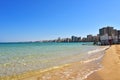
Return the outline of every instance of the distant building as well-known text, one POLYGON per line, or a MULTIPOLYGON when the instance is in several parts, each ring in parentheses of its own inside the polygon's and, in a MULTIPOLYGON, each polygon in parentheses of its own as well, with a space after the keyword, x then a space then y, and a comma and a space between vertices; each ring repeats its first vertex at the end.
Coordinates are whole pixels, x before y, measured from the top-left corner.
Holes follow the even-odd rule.
POLYGON ((83 37, 81 41, 83 42, 87 42, 87 38, 85 37, 83 37))
MULTIPOLYGON (((62 38, 58 37, 58 39, 50 40, 44 40, 39 42, 94 42, 94 44, 104 44, 102 45, 109 44, 113 44, 120 43, 120 30, 114 29, 113 27, 107 26, 108 27, 104 27, 100 29, 99 30, 99 34, 98 34, 95 36, 91 35, 87 35, 87 37, 83 37, 83 38, 75 36, 71 36, 71 38, 62 38)), ((38 42, 40 41, 35 41, 38 42)))
POLYGON ((61 38, 59 36, 58 39, 57 38, 56 42, 61 42, 61 38))
POLYGON ((114 29, 114 31, 112 35, 113 39, 113 43, 118 43, 118 30, 114 29))
POLYGON ((120 43, 120 30, 118 30, 118 43, 120 43))
POLYGON ((78 37, 74 36, 71 36, 72 43, 73 42, 78 42, 78 37))
POLYGON ((100 29, 99 30, 100 40, 101 44, 109 44, 112 43, 110 44, 114 43, 118 43, 118 31, 112 27, 108 26, 100 29))
POLYGON ((93 36, 91 35, 87 35, 87 41, 89 42, 93 42, 93 36))
POLYGON ((93 36, 93 41, 98 42, 99 42, 99 34, 95 35, 97 36, 93 36))
POLYGON ((81 37, 78 37, 78 42, 82 41, 81 40, 81 37))
POLYGON ((71 42, 71 39, 69 38, 65 38, 61 39, 61 42, 71 42))

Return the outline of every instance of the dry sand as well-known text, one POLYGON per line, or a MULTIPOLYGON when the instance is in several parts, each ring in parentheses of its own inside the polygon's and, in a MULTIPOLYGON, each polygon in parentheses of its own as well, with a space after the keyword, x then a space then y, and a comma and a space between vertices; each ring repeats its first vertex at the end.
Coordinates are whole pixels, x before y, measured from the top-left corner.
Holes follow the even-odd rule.
POLYGON ((103 68, 103 69, 96 72, 90 75, 86 80, 120 80, 120 45, 112 45, 106 52, 104 57, 103 58, 102 62, 103 68))

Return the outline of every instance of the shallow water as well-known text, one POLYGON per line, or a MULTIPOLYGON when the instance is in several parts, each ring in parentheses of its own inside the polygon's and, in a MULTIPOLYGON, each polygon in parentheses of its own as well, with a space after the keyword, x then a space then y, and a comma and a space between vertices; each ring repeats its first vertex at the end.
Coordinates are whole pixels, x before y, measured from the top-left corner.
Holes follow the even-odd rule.
MULTIPOLYGON (((1 44, 0 45, 0 76, 5 76, 17 74, 21 74, 21 73, 33 70, 44 69, 52 67, 61 65, 66 64, 73 62, 82 61, 84 63, 88 63, 94 61, 94 62, 97 61, 98 63, 98 59, 102 57, 104 53, 104 49, 103 48, 99 46, 95 46, 91 45, 93 43, 3 43, 1 44), (83 44, 88 44, 86 45, 81 45, 83 44)), ((98 67, 99 69, 99 66, 98 67)), ((92 69, 91 70, 92 72, 92 69)))

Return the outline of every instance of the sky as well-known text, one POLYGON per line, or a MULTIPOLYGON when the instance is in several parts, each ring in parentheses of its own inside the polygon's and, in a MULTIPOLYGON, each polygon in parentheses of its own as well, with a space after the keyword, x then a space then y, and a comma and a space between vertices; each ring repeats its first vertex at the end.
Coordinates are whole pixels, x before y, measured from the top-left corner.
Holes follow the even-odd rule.
POLYGON ((89 34, 91 34, 95 35, 99 33, 99 29, 106 26, 112 26, 116 29, 120 29, 120 0, 0 0, 0 42, 7 42, 26 41, 33 41, 44 40, 55 39, 59 37, 63 38, 70 37, 73 35, 75 36, 79 36, 83 37, 89 34))

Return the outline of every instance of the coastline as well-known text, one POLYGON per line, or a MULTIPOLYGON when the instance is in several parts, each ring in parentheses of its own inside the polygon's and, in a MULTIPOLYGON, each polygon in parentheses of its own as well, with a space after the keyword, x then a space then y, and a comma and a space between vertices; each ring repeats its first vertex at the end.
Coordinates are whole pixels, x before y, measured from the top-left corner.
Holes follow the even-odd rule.
MULTIPOLYGON (((14 75, 10 76, 0 77, 0 80, 2 79, 3 80, 13 80, 11 79, 16 80, 82 80, 86 78, 87 78, 87 76, 91 74, 95 71, 97 70, 92 71, 91 70, 88 74, 83 77, 82 75, 81 77, 81 73, 79 73, 81 69, 84 69, 85 71, 86 67, 91 67, 85 64, 84 68, 83 66, 81 66, 82 63, 86 63, 86 61, 80 62, 82 61, 77 62, 74 62, 69 64, 65 64, 60 66, 57 66, 43 70, 38 70, 26 72, 18 75, 14 75)), ((91 65, 91 63, 88 64, 91 65)), ((94 65, 93 62, 92 65, 94 65)))
MULTIPOLYGON (((10 79, 19 80, 84 80, 88 76, 96 71, 100 70, 102 67, 101 68, 100 63, 102 59, 103 55, 102 55, 98 57, 95 57, 95 58, 85 61, 80 61, 66 64, 59 66, 57 66, 43 70, 38 70, 26 72, 18 75, 8 76, 4 77, 0 77, 0 79, 5 80, 12 80, 10 79)), ((99 50, 95 50, 93 51, 91 51, 87 54, 91 54, 93 52, 93 53, 99 50)), ((103 45, 103 48, 105 49, 100 49, 102 50, 106 50, 108 47, 105 48, 104 47, 103 45)))
POLYGON ((101 64, 102 62, 103 67, 104 68, 100 70, 95 72, 89 76, 88 75, 87 79, 84 80, 120 80, 120 75, 119 77, 120 73, 120 45, 112 45, 107 51, 106 49, 105 56, 103 58, 101 64))

